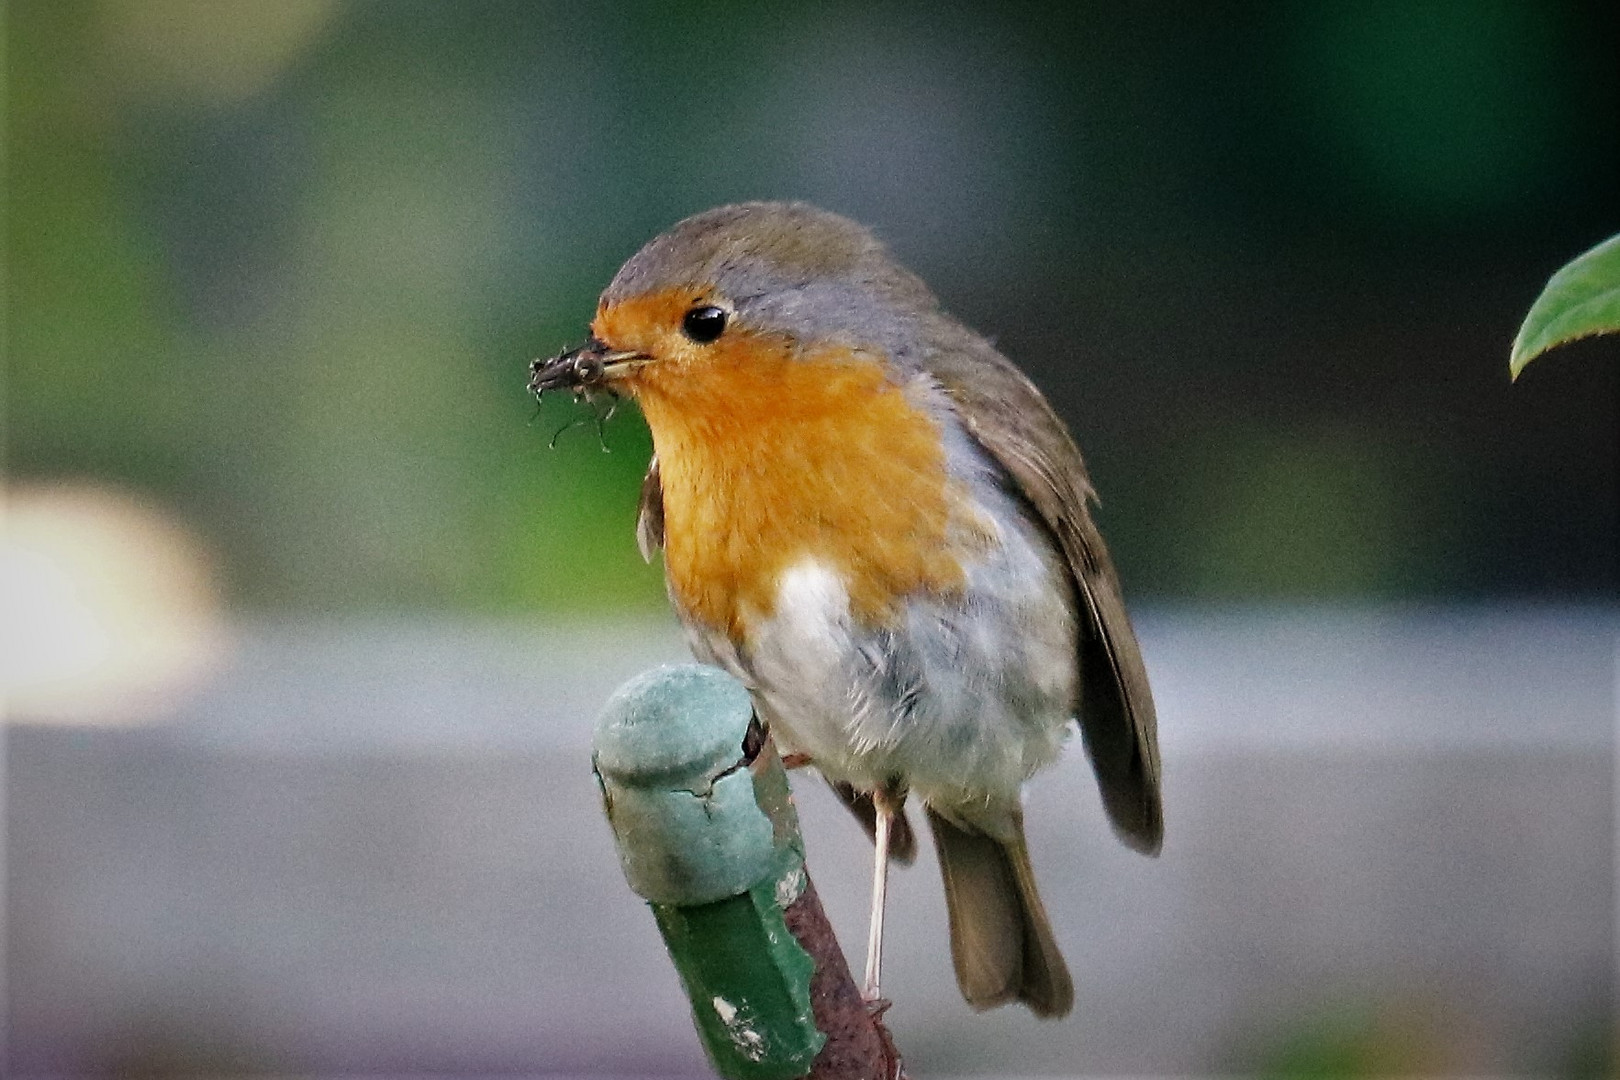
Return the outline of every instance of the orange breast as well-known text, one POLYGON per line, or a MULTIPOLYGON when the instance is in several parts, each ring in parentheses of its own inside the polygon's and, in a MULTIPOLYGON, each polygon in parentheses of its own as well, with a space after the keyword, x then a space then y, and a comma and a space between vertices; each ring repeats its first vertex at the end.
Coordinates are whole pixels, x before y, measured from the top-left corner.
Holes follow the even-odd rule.
MULTIPOLYGON (((697 355, 666 363, 663 358, 636 370, 626 381, 650 424, 663 484, 666 570, 674 597, 689 615, 745 641, 750 620, 771 615, 782 571, 811 556, 843 574, 854 616, 876 625, 894 617, 900 597, 920 591, 947 592, 961 587, 964 575, 953 538, 966 507, 947 475, 939 426, 889 381, 879 357, 842 347, 794 356, 786 342, 736 329, 697 355)), ((611 319, 599 317, 597 334, 616 343, 611 319)))

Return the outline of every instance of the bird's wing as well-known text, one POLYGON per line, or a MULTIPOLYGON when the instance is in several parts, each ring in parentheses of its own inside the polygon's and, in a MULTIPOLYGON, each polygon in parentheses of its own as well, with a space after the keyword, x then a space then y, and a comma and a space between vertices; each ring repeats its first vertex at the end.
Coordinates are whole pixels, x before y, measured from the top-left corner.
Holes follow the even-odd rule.
POLYGON ((651 459, 642 484, 636 530, 636 536, 638 547, 645 561, 651 563, 656 552, 662 548, 664 543, 664 524, 663 499, 658 459, 655 454, 651 459))
POLYGON ((1140 650, 1125 607, 1118 576, 1087 504, 1094 497, 1081 455, 1061 419, 1026 376, 988 344, 972 348, 937 349, 924 365, 944 389, 971 436, 1007 471, 1020 493, 1056 542, 1067 563, 1079 603, 1081 696, 1079 722, 1109 817, 1125 842, 1143 852, 1156 853, 1162 845, 1163 827, 1155 711, 1140 650))

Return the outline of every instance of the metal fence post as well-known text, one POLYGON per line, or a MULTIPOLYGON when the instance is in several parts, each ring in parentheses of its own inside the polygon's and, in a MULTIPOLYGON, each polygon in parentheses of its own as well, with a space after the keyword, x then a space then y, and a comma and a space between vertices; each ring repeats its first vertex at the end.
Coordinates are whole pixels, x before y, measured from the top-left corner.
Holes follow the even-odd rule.
POLYGON ((862 1000, 806 871, 799 828, 784 769, 741 684, 716 668, 689 665, 656 669, 628 681, 609 700, 596 724, 593 761, 626 878, 634 891, 648 901, 691 1004, 696 1029, 716 1071, 729 1080, 787 1080, 795 1077, 892 1079, 902 1075, 900 1059, 878 1015, 862 1000))

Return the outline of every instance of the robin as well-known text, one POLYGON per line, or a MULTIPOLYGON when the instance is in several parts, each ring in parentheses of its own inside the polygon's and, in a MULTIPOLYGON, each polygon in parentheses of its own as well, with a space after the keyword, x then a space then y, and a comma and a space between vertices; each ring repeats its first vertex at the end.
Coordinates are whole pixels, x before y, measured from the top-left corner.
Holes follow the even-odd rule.
POLYGON ((1163 842, 1156 726, 1148 681, 1111 560, 1087 508, 1094 494, 1074 440, 1037 388, 987 341, 944 312, 928 288, 860 225, 805 204, 758 202, 722 207, 685 219, 635 253, 607 286, 583 347, 531 365, 530 390, 606 391, 635 398, 650 429, 655 451, 643 485, 637 535, 646 558, 662 547, 669 595, 697 657, 740 678, 784 753, 806 757, 865 822, 877 845, 866 994, 878 998, 887 861, 912 859, 916 842, 903 810, 908 796, 923 806, 943 875, 955 972, 964 999, 978 1010, 1018 1000, 1043 1018, 1070 1011, 1074 989, 1030 868, 1021 804, 1021 783, 1056 759, 1076 719, 1111 822, 1125 844, 1152 855, 1163 842))

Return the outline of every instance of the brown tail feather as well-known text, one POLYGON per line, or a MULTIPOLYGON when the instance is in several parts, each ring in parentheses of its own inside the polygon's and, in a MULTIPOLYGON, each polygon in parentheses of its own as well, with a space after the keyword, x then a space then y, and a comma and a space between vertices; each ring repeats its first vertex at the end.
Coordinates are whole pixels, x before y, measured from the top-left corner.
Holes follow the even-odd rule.
POLYGON ((959 827, 928 808, 927 816, 940 862, 948 908, 953 959, 960 990, 969 1004, 980 1011, 1019 999, 1039 1017, 1054 1018, 1066 1015, 1074 1003, 1072 982, 1037 891, 1026 848, 1021 813, 1014 818, 1011 840, 1005 842, 959 827))

